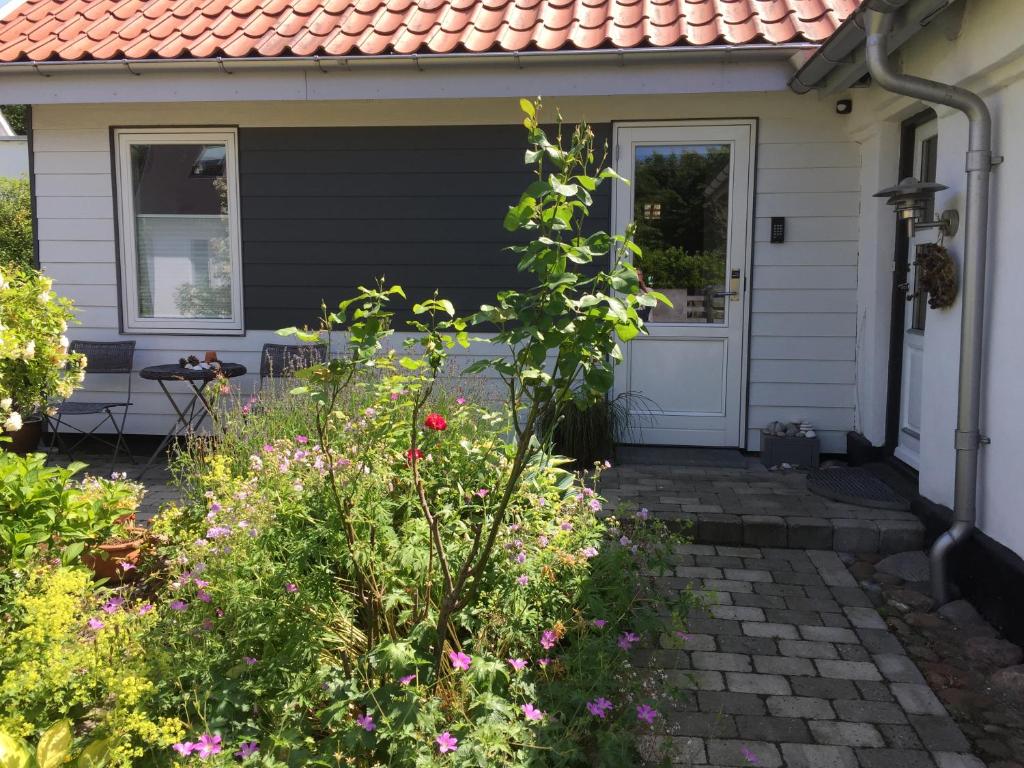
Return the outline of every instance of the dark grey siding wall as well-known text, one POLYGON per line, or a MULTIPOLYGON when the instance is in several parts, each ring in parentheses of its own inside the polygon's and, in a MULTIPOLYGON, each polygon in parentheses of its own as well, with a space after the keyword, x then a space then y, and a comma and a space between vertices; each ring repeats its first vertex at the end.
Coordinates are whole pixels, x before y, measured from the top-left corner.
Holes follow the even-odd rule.
MULTIPOLYGON (((256 330, 315 322, 322 299, 331 307, 352 294, 356 286, 371 284, 379 277, 404 286, 410 303, 433 294, 435 289, 455 303, 460 312, 468 312, 493 299, 499 290, 526 286, 512 255, 502 250, 516 239, 501 226, 506 211, 533 178, 523 162, 525 130, 517 126, 240 129, 239 148, 245 314, 247 327, 256 330)), ((610 189, 604 184, 592 210, 593 229, 610 227, 610 189)), ((609 135, 608 126, 595 127, 601 145, 609 135)))

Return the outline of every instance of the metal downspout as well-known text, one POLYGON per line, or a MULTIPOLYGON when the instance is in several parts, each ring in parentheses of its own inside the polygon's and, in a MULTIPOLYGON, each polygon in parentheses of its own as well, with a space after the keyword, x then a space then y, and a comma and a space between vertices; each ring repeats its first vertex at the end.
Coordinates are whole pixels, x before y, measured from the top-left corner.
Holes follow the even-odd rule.
POLYGON ((967 184, 963 262, 963 291, 959 372, 954 503, 954 525, 935 542, 930 554, 932 594, 939 605, 948 602, 947 558, 953 549, 972 535, 976 527, 976 505, 979 447, 982 442, 979 426, 980 413, 985 279, 989 204, 989 183, 992 165, 991 116, 986 104, 978 95, 961 88, 896 73, 890 65, 887 46, 892 17, 884 11, 868 10, 866 61, 874 83, 887 91, 954 108, 964 113, 969 121, 969 146, 966 160, 967 184))

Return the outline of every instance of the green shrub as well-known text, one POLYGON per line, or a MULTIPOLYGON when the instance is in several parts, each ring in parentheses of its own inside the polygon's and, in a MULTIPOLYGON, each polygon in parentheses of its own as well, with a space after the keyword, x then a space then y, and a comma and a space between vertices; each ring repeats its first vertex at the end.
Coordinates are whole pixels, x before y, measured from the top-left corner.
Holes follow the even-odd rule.
POLYGON ((7 431, 18 431, 24 419, 47 407, 50 398, 66 398, 83 382, 86 359, 82 354, 68 354, 69 341, 65 334, 69 323, 75 321, 70 300, 55 296, 50 279, 33 269, 0 269, 0 422, 7 431))
POLYGON ((0 177, 0 269, 7 267, 17 267, 28 268, 32 266, 33 258, 33 240, 30 187, 27 179, 17 179, 0 177))
POLYGON ((75 463, 66 468, 46 465, 46 454, 20 456, 0 449, 0 570, 23 568, 43 546, 67 563, 74 562, 89 544, 100 543, 118 528, 118 520, 135 513, 142 494, 142 487, 129 481, 89 477, 75 483, 72 478, 87 465, 75 463))

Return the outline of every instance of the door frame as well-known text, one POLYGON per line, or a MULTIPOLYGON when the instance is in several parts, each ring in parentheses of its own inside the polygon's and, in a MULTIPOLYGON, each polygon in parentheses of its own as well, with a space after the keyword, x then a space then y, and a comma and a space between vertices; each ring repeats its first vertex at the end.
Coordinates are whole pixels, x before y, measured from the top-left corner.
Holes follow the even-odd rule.
MULTIPOLYGON (((910 239, 906 227, 901 224, 896 227, 894 248, 891 290, 891 315, 885 426, 885 440, 882 451, 886 457, 899 462, 901 467, 916 474, 916 470, 895 457, 900 428, 903 372, 904 335, 907 306, 906 297, 898 287, 908 277, 910 239)), ((927 108, 901 122, 900 147, 898 165, 898 180, 915 175, 916 132, 919 127, 938 118, 934 109, 927 108)))
MULTIPOLYGON (((740 349, 739 357, 740 361, 738 444, 734 447, 746 451, 748 440, 749 365, 750 351, 753 249, 756 223, 756 196, 758 136, 759 120, 755 117, 744 118, 716 118, 612 121, 612 166, 618 167, 621 153, 620 132, 625 129, 642 128, 676 128, 728 126, 741 126, 749 129, 747 190, 745 190, 748 213, 744 221, 744 237, 737 247, 742 249, 742 270, 740 310, 743 317, 739 333, 740 349)), ((619 195, 611 194, 611 230, 617 235, 618 208, 619 195)))

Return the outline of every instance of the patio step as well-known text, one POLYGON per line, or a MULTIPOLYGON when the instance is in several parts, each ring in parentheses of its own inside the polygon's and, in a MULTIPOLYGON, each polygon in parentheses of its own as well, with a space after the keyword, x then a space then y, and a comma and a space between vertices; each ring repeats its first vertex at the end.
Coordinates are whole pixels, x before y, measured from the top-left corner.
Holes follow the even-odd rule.
POLYGON ((670 528, 687 534, 697 544, 827 550, 857 553, 892 553, 923 548, 926 529, 912 512, 864 507, 830 500, 808 492, 804 473, 795 472, 769 472, 753 460, 742 467, 633 464, 620 465, 603 473, 599 491, 607 499, 606 510, 625 518, 646 507, 652 517, 665 521, 670 528))

